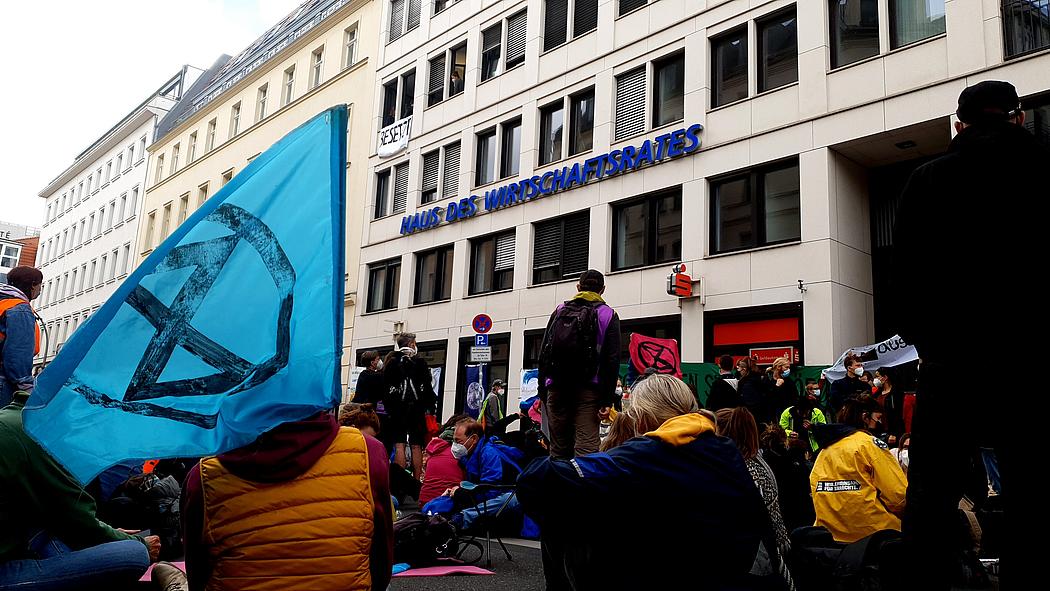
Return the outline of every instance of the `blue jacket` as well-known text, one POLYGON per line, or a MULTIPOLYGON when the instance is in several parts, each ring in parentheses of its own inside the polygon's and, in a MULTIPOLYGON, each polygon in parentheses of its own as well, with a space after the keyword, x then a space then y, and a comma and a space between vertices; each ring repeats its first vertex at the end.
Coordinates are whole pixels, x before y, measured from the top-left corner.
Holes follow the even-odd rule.
MULTIPOLYGON (((463 462, 467 481, 476 484, 494 484, 499 485, 514 484, 521 471, 520 463, 524 458, 524 453, 517 449, 504 444, 495 438, 485 436, 480 439, 478 443, 463 462)), ((490 491, 477 495, 478 502, 500 495, 500 491, 490 491)))
POLYGON ((34 384, 32 373, 35 343, 35 316, 24 294, 18 289, 8 285, 0 285, 0 298, 5 299, 15 298, 26 302, 15 306, 0 315, 0 333, 4 333, 4 339, 0 343, 0 402, 0 409, 11 401, 14 392, 20 390, 31 392, 34 384))
POLYGON ((539 458, 529 465, 518 481, 518 497, 527 515, 538 522, 545 538, 562 546, 576 589, 679 589, 683 572, 693 573, 699 589, 745 589, 761 538, 769 539, 771 529, 763 501, 734 443, 716 435, 713 422, 697 413, 672 418, 658 430, 630 440, 607 452, 578 456, 570 461, 539 458), (616 568, 619 556, 645 568, 616 568))

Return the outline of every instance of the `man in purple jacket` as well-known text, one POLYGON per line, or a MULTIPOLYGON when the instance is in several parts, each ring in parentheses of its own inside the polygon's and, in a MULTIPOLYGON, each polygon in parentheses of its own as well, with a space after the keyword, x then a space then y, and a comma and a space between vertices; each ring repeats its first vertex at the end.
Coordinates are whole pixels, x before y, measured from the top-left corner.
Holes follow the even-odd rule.
POLYGON ((551 457, 558 459, 570 459, 574 456, 598 452, 600 414, 607 413, 615 398, 615 389, 619 366, 620 338, 619 320, 615 312, 601 297, 605 290, 604 277, 598 270, 588 270, 581 275, 577 288, 579 293, 572 299, 558 306, 550 318, 542 343, 539 368, 539 393, 546 406, 546 420, 549 427, 551 457))

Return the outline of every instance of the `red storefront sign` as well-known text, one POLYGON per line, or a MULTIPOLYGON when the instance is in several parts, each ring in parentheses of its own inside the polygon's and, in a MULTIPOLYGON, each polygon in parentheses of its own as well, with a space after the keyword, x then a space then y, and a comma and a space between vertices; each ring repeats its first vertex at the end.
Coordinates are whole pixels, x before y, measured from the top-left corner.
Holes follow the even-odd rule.
POLYGON ((759 365, 771 365, 778 358, 782 357, 786 358, 793 363, 797 363, 799 359, 796 359, 794 347, 786 346, 788 347, 775 347, 751 348, 749 352, 751 358, 755 360, 759 365))

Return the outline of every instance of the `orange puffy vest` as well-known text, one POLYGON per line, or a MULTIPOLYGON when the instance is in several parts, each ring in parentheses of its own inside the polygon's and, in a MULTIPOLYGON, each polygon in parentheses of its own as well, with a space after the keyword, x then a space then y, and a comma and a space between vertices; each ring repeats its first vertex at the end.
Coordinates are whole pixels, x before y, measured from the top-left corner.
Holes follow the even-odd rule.
POLYGON ((294 480, 277 483, 259 483, 240 478, 230 473, 216 457, 203 459, 200 464, 205 509, 204 537, 215 564, 206 589, 218 591, 248 589, 261 591, 299 589, 318 591, 371 590, 369 559, 374 530, 374 509, 365 439, 358 429, 343 427, 325 454, 306 472, 294 480))
MULTIPOLYGON (((0 317, 10 309, 21 304, 27 304, 32 311, 31 305, 26 301, 16 298, 8 298, 4 299, 0 299, 0 317)), ((34 321, 35 335, 35 342, 34 355, 39 355, 41 339, 39 325, 34 321)), ((0 343, 6 338, 6 334, 0 331, 0 343)))

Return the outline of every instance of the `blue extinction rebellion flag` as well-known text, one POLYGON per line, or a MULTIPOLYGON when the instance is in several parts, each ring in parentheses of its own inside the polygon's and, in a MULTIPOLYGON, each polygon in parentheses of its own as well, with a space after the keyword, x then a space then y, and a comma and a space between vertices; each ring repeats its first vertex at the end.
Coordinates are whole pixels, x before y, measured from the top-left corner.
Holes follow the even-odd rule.
POLYGON ((25 430, 84 484, 107 468, 125 460, 206 456, 246 445, 274 426, 336 406, 340 399, 340 361, 342 350, 347 109, 341 105, 318 115, 266 150, 173 232, 73 336, 41 376, 23 414, 25 430))

